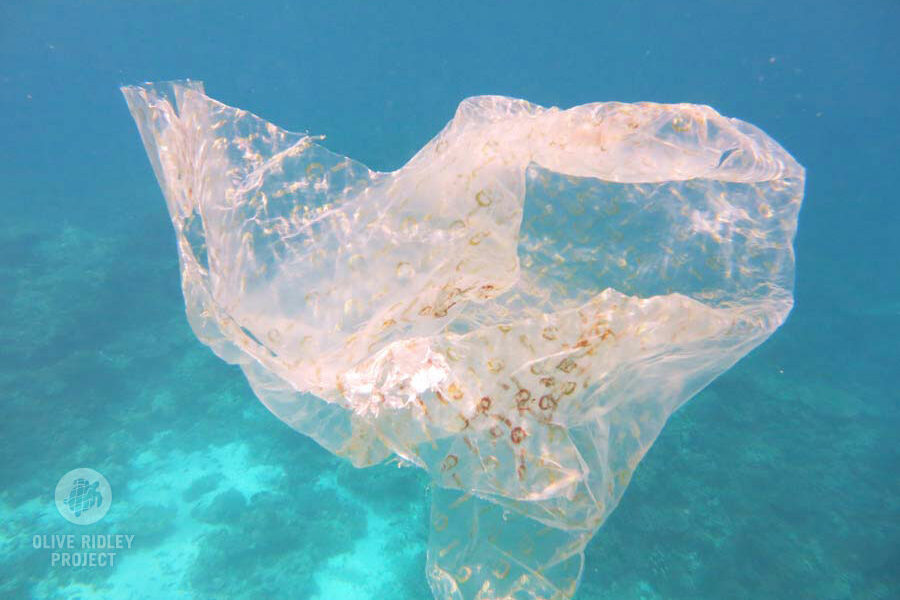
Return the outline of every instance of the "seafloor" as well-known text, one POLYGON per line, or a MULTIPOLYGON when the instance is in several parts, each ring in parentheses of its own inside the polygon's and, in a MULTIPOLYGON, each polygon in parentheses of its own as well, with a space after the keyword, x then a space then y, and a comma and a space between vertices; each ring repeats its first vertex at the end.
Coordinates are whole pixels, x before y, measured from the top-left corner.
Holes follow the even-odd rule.
MULTIPOLYGON (((0 425, 0 515, 0 597, 62 599, 232 598, 288 597, 328 600, 430 597, 423 573, 427 517, 426 478, 416 470, 391 464, 358 471, 279 422, 256 400, 239 371, 224 364, 194 338, 184 317, 170 230, 159 209, 118 216, 101 230, 75 221, 51 232, 27 220, 7 219, 0 230, 2 280, 13 283, 9 293, 0 295, 0 323, 5 409, 0 425), (92 465, 112 483, 115 507, 100 523, 85 527, 64 523, 51 501, 56 479, 73 465, 92 465), (34 533, 127 533, 135 535, 134 548, 119 552, 116 569, 51 568, 47 552, 32 547, 34 533)), ((890 366, 886 361, 848 369, 845 346, 898 327, 898 307, 855 309, 852 318, 827 322, 801 305, 783 329, 675 414, 639 468, 620 506, 589 546, 580 599, 886 599, 899 597, 900 518, 900 489, 897 478, 884 478, 900 460, 896 441, 900 415, 880 377, 866 377, 890 366)))

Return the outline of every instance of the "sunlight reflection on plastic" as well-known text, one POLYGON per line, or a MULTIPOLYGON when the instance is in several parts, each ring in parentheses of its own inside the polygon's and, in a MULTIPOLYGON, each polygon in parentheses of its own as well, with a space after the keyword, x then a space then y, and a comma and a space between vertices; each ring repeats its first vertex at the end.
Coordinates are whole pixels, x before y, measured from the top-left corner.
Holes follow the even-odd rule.
POLYGON ((209 99, 197 81, 122 88, 167 201, 177 235, 187 315, 198 337, 226 361, 241 365, 257 395, 277 417, 359 467, 396 455, 427 470, 434 481, 427 575, 437 599, 566 598, 574 595, 583 569, 583 548, 620 500, 634 470, 674 410, 766 338, 783 322, 792 307, 793 238, 803 193, 804 171, 778 144, 750 124, 723 117, 705 105, 597 103, 560 111, 501 96, 466 99, 445 129, 399 170, 383 174, 321 148, 316 137, 286 132, 252 115, 209 99))

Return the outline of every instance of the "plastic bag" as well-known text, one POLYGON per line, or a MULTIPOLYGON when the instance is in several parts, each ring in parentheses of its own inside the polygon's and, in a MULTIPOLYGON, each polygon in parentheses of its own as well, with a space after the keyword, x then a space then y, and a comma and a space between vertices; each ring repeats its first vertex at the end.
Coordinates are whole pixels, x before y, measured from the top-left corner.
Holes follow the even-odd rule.
POLYGON ((196 335, 226 361, 241 365, 257 396, 284 422, 361 467, 395 455, 427 470, 435 483, 427 571, 436 598, 552 598, 573 596, 581 576, 584 546, 618 503, 636 467, 673 411, 767 337, 783 322, 792 307, 793 239, 804 186, 804 170, 779 145, 755 127, 698 105, 595 103, 562 110, 493 95, 466 99, 443 130, 398 171, 382 174, 319 146, 319 138, 290 132, 206 97, 199 82, 179 82, 122 88, 164 193, 176 232, 187 312, 196 335))

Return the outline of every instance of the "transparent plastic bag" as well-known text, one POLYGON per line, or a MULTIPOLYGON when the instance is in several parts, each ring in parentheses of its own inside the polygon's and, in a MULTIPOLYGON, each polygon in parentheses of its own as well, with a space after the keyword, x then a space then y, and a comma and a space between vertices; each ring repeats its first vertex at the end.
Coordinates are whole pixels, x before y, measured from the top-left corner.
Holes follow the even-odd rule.
POLYGON ((207 97, 199 82, 175 82, 122 88, 165 196, 176 231, 188 317, 197 336, 226 361, 241 365, 257 396, 284 422, 361 467, 395 455, 428 471, 434 483, 427 573, 436 598, 561 598, 573 596, 581 576, 584 546, 618 503, 636 467, 674 410, 765 339, 783 322, 792 307, 793 239, 803 193, 804 171, 779 145, 755 127, 698 105, 595 103, 562 110, 493 95, 466 99, 445 128, 397 172, 381 173, 324 149, 314 136, 292 133, 207 97))

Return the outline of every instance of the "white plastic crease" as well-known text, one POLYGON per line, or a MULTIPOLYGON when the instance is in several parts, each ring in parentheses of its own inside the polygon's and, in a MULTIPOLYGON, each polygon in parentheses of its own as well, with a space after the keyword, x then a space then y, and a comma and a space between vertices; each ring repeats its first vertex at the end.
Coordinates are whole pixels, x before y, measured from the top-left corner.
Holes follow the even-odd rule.
POLYGON ((697 105, 595 103, 562 110, 495 95, 466 99, 446 127, 399 170, 383 174, 323 148, 316 137, 287 132, 245 111, 228 107, 206 96, 201 83, 185 81, 122 88, 169 207, 177 238, 187 315, 197 336, 224 360, 241 365, 257 396, 283 421, 359 467, 396 455, 427 470, 434 482, 427 576, 438 599, 570 598, 580 582, 584 546, 615 507, 637 466, 674 410, 773 333, 791 310, 794 265, 792 243, 804 189, 804 170, 784 149, 754 126, 697 105))

